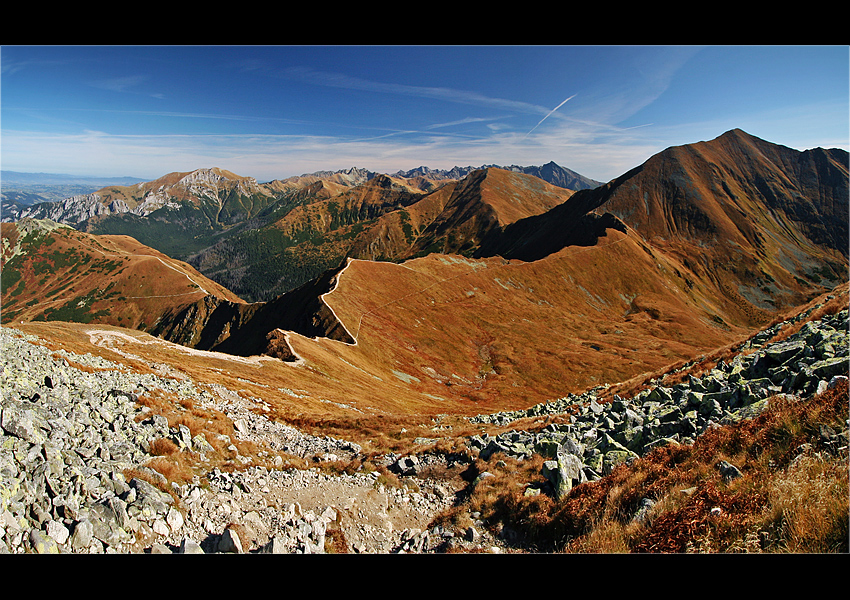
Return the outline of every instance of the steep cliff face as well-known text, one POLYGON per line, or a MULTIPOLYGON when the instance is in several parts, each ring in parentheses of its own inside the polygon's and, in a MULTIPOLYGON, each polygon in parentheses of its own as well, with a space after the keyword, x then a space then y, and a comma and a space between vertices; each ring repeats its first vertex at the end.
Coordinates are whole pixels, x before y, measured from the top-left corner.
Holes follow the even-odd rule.
POLYGON ((10 220, 22 220, 27 218, 41 220, 48 219, 57 222, 76 224, 101 215, 131 212, 125 200, 118 198, 110 200, 99 193, 93 193, 84 195, 76 195, 58 202, 40 203, 32 206, 20 207, 6 217, 10 220))

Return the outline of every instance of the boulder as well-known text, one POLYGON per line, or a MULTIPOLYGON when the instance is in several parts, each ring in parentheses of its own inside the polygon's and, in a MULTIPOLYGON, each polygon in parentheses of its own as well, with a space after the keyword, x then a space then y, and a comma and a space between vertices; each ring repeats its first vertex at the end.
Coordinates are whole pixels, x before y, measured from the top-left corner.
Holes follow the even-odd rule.
POLYGON ((795 340, 772 344, 766 347, 763 352, 765 357, 774 363, 780 365, 789 361, 805 350, 806 344, 805 340, 795 340))
POLYGON ((637 454, 624 447, 621 449, 612 449, 606 452, 605 452, 602 464, 602 473, 606 475, 610 474, 616 467, 637 458, 637 454))
POLYGON ((737 467, 725 460, 720 460, 715 466, 726 482, 742 477, 743 475, 737 467))
POLYGON ((224 531, 218 543, 218 551, 224 553, 234 553, 239 554, 243 553, 242 545, 239 536, 236 531, 228 527, 224 531))
POLYGON ((178 553, 181 554, 204 554, 204 552, 200 545, 195 541, 189 538, 184 538, 181 543, 178 553))
POLYGON ((559 453, 556 460, 545 461, 542 470, 543 476, 552 484, 555 494, 556 499, 561 499, 576 485, 583 483, 586 479, 584 474, 582 461, 576 456, 572 454, 561 452, 563 453, 559 453))

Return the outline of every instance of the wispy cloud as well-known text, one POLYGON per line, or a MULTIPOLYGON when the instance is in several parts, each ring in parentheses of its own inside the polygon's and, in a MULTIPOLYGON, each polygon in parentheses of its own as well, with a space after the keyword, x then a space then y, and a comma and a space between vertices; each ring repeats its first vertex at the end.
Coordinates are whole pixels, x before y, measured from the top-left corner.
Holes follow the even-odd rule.
POLYGON ((117 77, 98 80, 94 80, 87 82, 91 87, 123 94, 131 94, 156 98, 162 100, 166 99, 166 95, 161 92, 151 90, 148 83, 152 78, 147 75, 126 75, 128 76, 117 77))
MULTIPOLYGON (((181 119, 199 119, 233 121, 251 121, 255 122, 272 121, 295 124, 307 124, 307 121, 274 117, 260 117, 248 115, 215 113, 184 112, 160 110, 154 111, 109 109, 69 108, 64 107, 49 110, 40 108, 41 113, 53 112, 58 113, 110 113, 142 117, 157 117, 181 119)), ((33 112, 30 108, 10 106, 4 106, 3 110, 9 112, 33 112)), ((156 93, 151 96, 157 97, 156 93)))
POLYGON ((33 62, 29 61, 12 61, 3 59, 0 63, 0 72, 4 75, 13 75, 27 68, 33 62))
POLYGON ((425 127, 425 129, 429 130, 441 128, 445 128, 474 123, 487 122, 498 120, 498 118, 470 117, 449 122, 434 124, 425 127))
POLYGON ((549 111, 544 107, 524 102, 487 96, 474 92, 442 87, 414 86, 401 84, 378 82, 337 73, 318 71, 304 67, 293 67, 277 72, 280 76, 297 80, 315 85, 388 94, 402 95, 426 98, 448 102, 466 104, 536 114, 545 114, 549 111))
POLYGON ((118 92, 125 92, 142 84, 149 79, 146 75, 132 75, 128 76, 91 81, 90 85, 97 88, 118 92))
POLYGON ((12 75, 25 70, 35 67, 52 66, 65 64, 66 61, 60 60, 33 59, 27 60, 10 59, 7 53, 3 53, 0 48, 0 57, 2 57, 2 61, 0 61, 0 72, 4 75, 12 75))
POLYGON ((649 149, 639 144, 624 147, 615 139, 587 146, 588 133, 575 130, 568 136, 563 128, 553 128, 530 145, 522 143, 522 133, 498 132, 489 136, 471 137, 420 132, 414 136, 409 132, 371 138, 277 135, 112 135, 95 130, 73 135, 41 134, 3 131, 4 168, 13 170, 62 172, 110 176, 126 175, 153 179, 169 172, 216 166, 265 181, 322 170, 335 170, 356 166, 382 172, 392 172, 425 164, 435 169, 488 164, 543 164, 551 160, 595 179, 612 178, 648 158, 649 149))
MULTIPOLYGON (((415 125, 388 112, 386 121, 377 107, 367 119, 346 116, 347 95, 323 93, 314 97, 335 107, 320 117, 319 106, 303 113, 286 113, 288 102, 270 103, 276 110, 252 112, 254 104, 221 103, 173 105, 174 111, 120 111, 137 118, 127 119, 142 132, 178 130, 166 119, 209 120, 184 129, 207 131, 207 135, 113 135, 93 130, 109 128, 111 120, 97 121, 80 119, 90 130, 74 136, 2 131, 4 168, 25 171, 75 172, 83 174, 126 175, 155 178, 169 172, 216 166, 265 181, 327 169, 335 170, 356 166, 389 173, 426 164, 433 168, 488 164, 540 165, 552 161, 604 182, 624 173, 670 145, 710 139, 736 126, 766 139, 803 149, 846 139, 846 102, 831 106, 801 107, 801 115, 765 114, 763 109, 744 120, 737 113, 734 120, 708 121, 691 114, 673 121, 660 111, 639 112, 681 86, 673 86, 677 72, 698 49, 639 48, 621 53, 603 66, 616 72, 588 78, 566 78, 576 89, 557 92, 568 97, 555 107, 494 96, 510 92, 493 92, 493 96, 449 87, 406 85, 358 77, 307 68, 277 70, 258 61, 241 63, 242 72, 288 79, 282 87, 265 79, 257 90, 276 90, 294 106, 308 97, 298 84, 386 94, 402 115, 425 115, 418 109, 427 104, 438 107, 437 116, 415 125), (813 120, 834 113, 828 132, 815 131, 813 120), (260 131, 263 135, 213 133, 238 129, 227 121, 249 123, 240 130, 260 131), (787 137, 793 121, 801 126, 799 145, 787 137), (415 103, 408 112, 404 97, 432 100, 415 103), (314 121, 284 118, 292 114, 314 121), (293 135, 321 131, 328 135, 293 135), (441 102, 463 105, 458 107, 441 106, 441 102)), ((92 81, 102 88, 121 93, 149 92, 150 82, 142 74, 92 81)), ((39 108, 37 123, 79 116, 63 105, 52 112, 39 108)), ((3 62, 3 72, 19 72, 30 65, 3 62)), ((35 109, 3 105, 4 115, 35 109)), ((381 98, 368 98, 364 106, 379 107, 381 98)), ((64 132, 80 124, 63 122, 64 132)), ((4 117, 6 128, 17 120, 4 117)), ((145 73, 144 67, 127 72, 145 73)))

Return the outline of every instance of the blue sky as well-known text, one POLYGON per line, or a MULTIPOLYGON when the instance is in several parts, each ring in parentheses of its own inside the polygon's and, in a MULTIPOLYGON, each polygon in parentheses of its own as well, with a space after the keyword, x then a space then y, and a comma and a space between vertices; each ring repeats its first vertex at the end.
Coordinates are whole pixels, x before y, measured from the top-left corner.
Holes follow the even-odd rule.
POLYGON ((496 164, 540 165, 552 161, 599 181, 609 181, 669 146, 712 139, 735 127, 769 141, 801 150, 820 146, 850 149, 850 49, 846 46, 3 46, 0 50, 0 166, 5 170, 153 179, 170 172, 218 166, 263 182, 316 171, 357 167, 388 173, 424 165, 434 168, 496 164))

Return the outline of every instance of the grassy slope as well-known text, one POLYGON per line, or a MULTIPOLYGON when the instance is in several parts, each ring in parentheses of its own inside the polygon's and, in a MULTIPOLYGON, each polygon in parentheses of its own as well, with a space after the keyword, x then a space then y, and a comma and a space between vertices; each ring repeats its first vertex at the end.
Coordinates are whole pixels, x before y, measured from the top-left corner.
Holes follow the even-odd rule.
POLYGON ((187 264, 175 260, 126 236, 95 236, 61 226, 48 232, 36 230, 25 236, 20 235, 15 225, 3 223, 3 237, 10 250, 20 244, 19 254, 12 256, 4 254, 3 277, 3 323, 13 320, 52 320, 107 323, 132 328, 143 328, 152 324, 159 314, 179 306, 189 304, 204 296, 204 291, 241 303, 237 296, 204 277, 187 264))
POLYGON ((401 265, 353 260, 340 277, 338 288, 324 298, 358 343, 355 347, 342 347, 336 343, 293 339, 293 349, 309 360, 319 345, 385 380, 403 383, 412 391, 443 399, 444 410, 470 410, 482 412, 500 407, 526 405, 660 367, 725 343, 746 329, 725 326, 713 318, 712 307, 703 308, 678 285, 670 265, 658 266, 637 241, 613 230, 594 247, 569 248, 535 263, 436 255, 408 261, 401 265))

